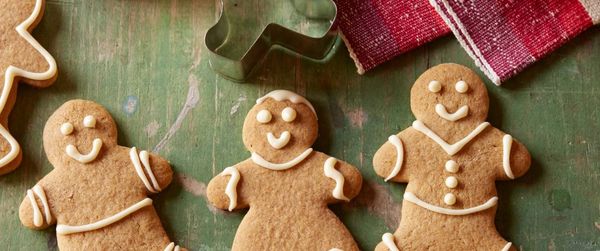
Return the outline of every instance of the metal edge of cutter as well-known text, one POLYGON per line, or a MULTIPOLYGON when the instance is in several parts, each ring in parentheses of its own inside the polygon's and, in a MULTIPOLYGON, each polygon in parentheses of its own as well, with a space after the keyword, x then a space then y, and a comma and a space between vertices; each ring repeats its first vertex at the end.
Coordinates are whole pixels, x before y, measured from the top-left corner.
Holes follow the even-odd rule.
POLYGON ((308 18, 321 19, 328 19, 330 23, 327 31, 322 35, 318 37, 313 37, 297 32, 275 23, 269 23, 263 30, 259 36, 241 58, 231 58, 219 53, 218 50, 227 40, 230 27, 227 18, 224 18, 224 0, 220 0, 219 15, 217 23, 208 29, 204 39, 205 45, 209 52, 209 63, 212 69, 219 74, 227 79, 238 82, 245 82, 256 68, 259 66, 266 57, 273 46, 278 45, 301 56, 311 59, 318 60, 324 59, 329 53, 336 42, 337 38, 337 31, 335 27, 335 22, 337 15, 337 6, 333 0, 291 0, 296 10, 308 18))

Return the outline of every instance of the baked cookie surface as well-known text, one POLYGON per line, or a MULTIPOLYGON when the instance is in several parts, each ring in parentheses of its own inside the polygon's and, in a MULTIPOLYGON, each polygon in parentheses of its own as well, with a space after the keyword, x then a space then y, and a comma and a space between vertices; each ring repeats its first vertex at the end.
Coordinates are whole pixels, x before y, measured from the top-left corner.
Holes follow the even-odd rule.
POLYGON ((289 91, 279 90, 270 93, 258 100, 256 105, 249 111, 243 126, 243 140, 246 147, 252 153, 250 158, 224 170, 221 174, 212 179, 207 188, 208 200, 216 207, 229 210, 250 208, 238 229, 231 250, 324 250, 339 249, 347 251, 359 250, 351 234, 327 205, 351 200, 359 193, 362 183, 362 176, 356 168, 347 163, 310 148, 318 135, 317 117, 314 108, 305 98, 289 91))
POLYGON ((495 181, 516 179, 528 171, 531 161, 530 155, 524 146, 507 134, 485 122, 489 108, 489 99, 485 85, 477 75, 466 67, 454 64, 442 64, 429 69, 418 78, 411 90, 411 109, 416 118, 411 127, 389 137, 387 142, 375 153, 373 163, 376 173, 387 181, 408 183, 404 196, 400 226, 394 234, 384 234, 382 243, 375 250, 514 250, 512 244, 504 240, 496 231, 494 220, 498 200, 495 181))
POLYGON ((91 101, 79 100, 72 100, 61 106, 49 119, 44 129, 43 140, 46 154, 54 169, 28 191, 19 209, 19 217, 24 226, 34 229, 43 229, 55 224, 59 250, 181 250, 169 238, 164 229, 148 195, 158 193, 172 182, 173 173, 168 161, 152 153, 117 145, 117 127, 110 114, 101 106, 91 101))
POLYGON ((13 171, 20 164, 22 156, 20 146, 8 130, 8 117, 16 100, 18 82, 22 81, 35 87, 46 87, 52 84, 57 76, 57 67, 54 58, 34 39, 30 33, 44 15, 45 0, 4 0, 0 5, 0 57, 0 175, 13 171))

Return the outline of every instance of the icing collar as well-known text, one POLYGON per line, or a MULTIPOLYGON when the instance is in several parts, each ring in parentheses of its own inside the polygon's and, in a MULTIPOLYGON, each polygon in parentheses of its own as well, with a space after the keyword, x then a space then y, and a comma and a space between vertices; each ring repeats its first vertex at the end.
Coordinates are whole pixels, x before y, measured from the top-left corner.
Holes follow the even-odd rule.
POLYGON ((313 150, 312 148, 309 148, 295 158, 287 162, 283 163, 278 163, 280 164, 270 162, 266 160, 256 152, 252 152, 251 159, 254 163, 262 167, 269 169, 278 171, 281 170, 285 170, 290 168, 298 164, 304 160, 313 150))
POLYGON ((443 148, 443 149, 448 155, 452 156, 459 152, 462 148, 485 129, 490 124, 487 122, 483 122, 464 138, 451 145, 444 140, 440 137, 433 131, 426 126, 423 122, 417 120, 413 122, 412 127, 417 130, 426 135, 443 148))

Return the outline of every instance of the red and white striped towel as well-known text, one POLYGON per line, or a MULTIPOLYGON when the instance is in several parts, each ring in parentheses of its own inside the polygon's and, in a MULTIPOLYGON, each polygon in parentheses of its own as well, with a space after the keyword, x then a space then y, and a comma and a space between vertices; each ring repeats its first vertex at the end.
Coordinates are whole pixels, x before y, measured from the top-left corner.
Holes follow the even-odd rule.
POLYGON ((446 34, 451 29, 462 45, 489 78, 497 84, 513 76, 591 26, 600 22, 600 0, 336 0, 339 11, 338 23, 347 46, 360 74, 405 52, 446 34))
POLYGON ((600 0, 430 0, 430 2, 451 29, 464 48, 482 70, 495 84, 499 84, 551 52, 572 38, 600 21, 600 0))
POLYGON ((449 29, 444 22, 436 13, 432 6, 425 0, 335 0, 338 7, 338 16, 337 20, 341 33, 360 74, 403 53, 449 33, 449 29))

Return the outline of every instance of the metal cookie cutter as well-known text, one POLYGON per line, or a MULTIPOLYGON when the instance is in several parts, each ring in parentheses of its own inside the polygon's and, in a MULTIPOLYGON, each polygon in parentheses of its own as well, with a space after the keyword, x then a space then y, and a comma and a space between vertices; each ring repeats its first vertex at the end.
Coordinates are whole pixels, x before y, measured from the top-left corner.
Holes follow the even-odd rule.
POLYGON ((209 62, 213 70, 228 79, 239 82, 245 81, 257 66, 261 64, 273 46, 277 45, 294 52, 305 57, 316 60, 322 60, 328 55, 337 39, 337 32, 335 29, 334 24, 337 14, 337 8, 333 0, 282 0, 285 1, 291 1, 295 9, 300 13, 308 18, 328 20, 330 24, 325 34, 315 37, 297 32, 275 23, 269 23, 241 58, 235 58, 231 56, 227 56, 219 51, 219 48, 228 41, 228 35, 230 31, 230 25, 228 20, 225 16, 223 7, 226 0, 220 0, 220 12, 218 22, 208 30, 205 36, 205 45, 209 52, 209 62))

